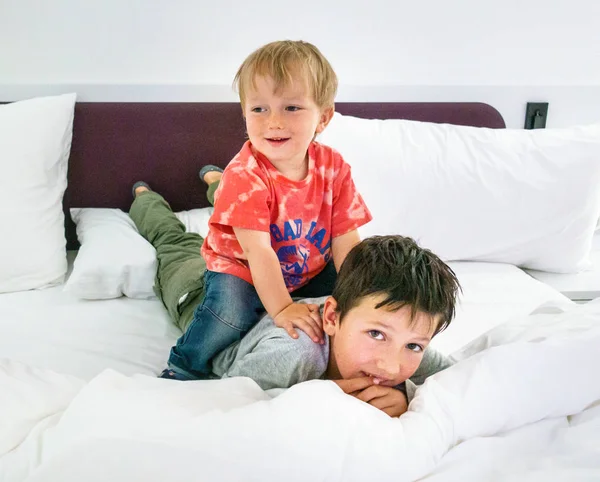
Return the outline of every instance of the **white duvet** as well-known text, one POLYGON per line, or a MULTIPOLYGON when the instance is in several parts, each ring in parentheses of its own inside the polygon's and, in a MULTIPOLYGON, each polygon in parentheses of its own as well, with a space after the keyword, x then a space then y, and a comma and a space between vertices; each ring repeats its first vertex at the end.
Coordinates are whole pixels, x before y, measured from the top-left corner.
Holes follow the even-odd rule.
POLYGON ((182 383, 140 375, 128 377, 108 369, 88 382, 8 361, 0 362, 0 480, 38 482, 207 480, 212 481, 397 481, 422 479, 431 481, 480 480, 600 480, 600 301, 582 305, 565 305, 514 320, 483 335, 457 353, 458 364, 432 377, 420 388, 407 413, 397 420, 343 393, 332 382, 316 381, 300 384, 273 398, 248 379, 182 383))

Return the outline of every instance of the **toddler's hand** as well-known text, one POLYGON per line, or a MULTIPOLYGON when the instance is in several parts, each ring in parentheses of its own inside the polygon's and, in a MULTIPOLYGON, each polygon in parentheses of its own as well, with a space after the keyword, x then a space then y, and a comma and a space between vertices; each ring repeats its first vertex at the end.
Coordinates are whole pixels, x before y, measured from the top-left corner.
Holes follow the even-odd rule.
POLYGON ((292 338, 299 338, 295 328, 299 328, 312 338, 313 342, 323 344, 324 342, 323 337, 322 322, 318 305, 314 304, 292 303, 280 312, 274 319, 275 325, 285 329, 292 338))

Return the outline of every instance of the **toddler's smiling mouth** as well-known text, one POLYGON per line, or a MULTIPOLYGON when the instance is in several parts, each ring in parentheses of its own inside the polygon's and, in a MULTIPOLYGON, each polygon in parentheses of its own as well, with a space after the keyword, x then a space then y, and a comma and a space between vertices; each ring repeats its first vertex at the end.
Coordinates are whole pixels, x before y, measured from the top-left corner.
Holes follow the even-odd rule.
POLYGON ((275 145, 280 145, 284 143, 290 139, 288 138, 278 137, 275 137, 271 138, 266 138, 266 139, 270 144, 275 145))

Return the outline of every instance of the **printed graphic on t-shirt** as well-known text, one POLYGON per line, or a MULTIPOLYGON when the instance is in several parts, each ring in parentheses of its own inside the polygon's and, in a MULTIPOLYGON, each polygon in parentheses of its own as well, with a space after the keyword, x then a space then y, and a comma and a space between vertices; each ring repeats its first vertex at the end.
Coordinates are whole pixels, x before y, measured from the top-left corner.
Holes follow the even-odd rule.
POLYGON ((277 246, 276 253, 280 263, 285 283, 288 288, 295 288, 301 286, 305 280, 309 272, 311 244, 318 250, 324 264, 328 262, 330 258, 330 240, 324 245, 324 240, 329 238, 326 228, 316 230, 317 222, 313 220, 310 224, 310 228, 307 233, 303 228, 303 223, 302 219, 295 219, 295 220, 284 223, 283 234, 281 229, 275 224, 271 224, 270 229, 273 244, 277 246), (291 244, 284 244, 289 241, 291 244))
POLYGON ((299 245, 283 246, 278 249, 276 253, 280 262, 285 283, 287 288, 300 286, 303 280, 309 271, 308 263, 309 251, 303 244, 299 245))

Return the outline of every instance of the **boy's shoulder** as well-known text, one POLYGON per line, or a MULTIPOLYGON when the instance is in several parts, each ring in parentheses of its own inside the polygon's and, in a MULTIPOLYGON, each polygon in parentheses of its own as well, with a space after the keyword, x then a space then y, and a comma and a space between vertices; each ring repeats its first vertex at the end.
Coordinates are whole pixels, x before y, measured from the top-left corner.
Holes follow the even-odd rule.
POLYGON ((324 167, 326 171, 333 169, 333 179, 337 178, 344 170, 349 169, 349 164, 344 159, 342 155, 333 147, 313 141, 312 145, 311 154, 314 159, 314 169, 317 171, 321 171, 324 167))
POLYGON ((246 141, 240 150, 226 166, 226 170, 232 171, 236 172, 242 169, 248 169, 253 170, 259 167, 259 164, 254 155, 249 141, 246 141))
POLYGON ((313 147, 313 154, 315 157, 315 159, 324 159, 328 160, 332 159, 336 162, 341 163, 345 162, 341 154, 334 148, 330 146, 321 143, 317 141, 313 141, 312 145, 313 147))
POLYGON ((255 157, 250 146, 249 142, 246 142, 242 148, 225 167, 222 184, 226 184, 235 179, 244 179, 250 182, 258 180, 266 181, 268 175, 255 157))

